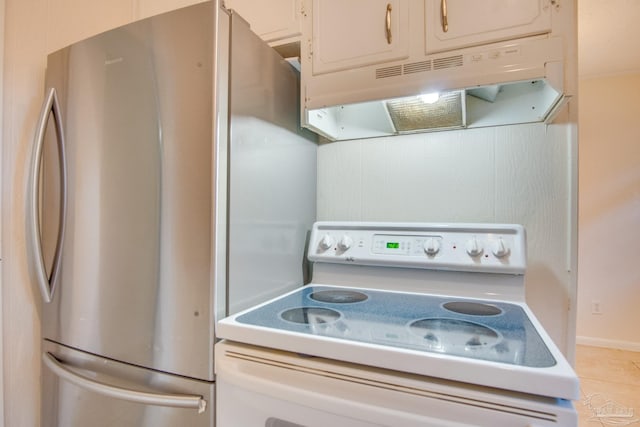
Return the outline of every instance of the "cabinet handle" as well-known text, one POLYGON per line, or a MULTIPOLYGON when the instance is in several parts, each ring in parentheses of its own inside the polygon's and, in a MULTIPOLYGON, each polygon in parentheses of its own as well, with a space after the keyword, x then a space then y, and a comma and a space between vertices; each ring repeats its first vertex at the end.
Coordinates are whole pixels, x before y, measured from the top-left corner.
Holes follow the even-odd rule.
POLYGON ((385 25, 386 33, 386 37, 388 44, 391 44, 392 40, 391 23, 391 16, 392 6, 389 2, 389 4, 387 4, 386 13, 385 25))
POLYGON ((444 33, 448 32, 448 19, 447 4, 447 0, 441 0, 441 17, 442 29, 444 33))

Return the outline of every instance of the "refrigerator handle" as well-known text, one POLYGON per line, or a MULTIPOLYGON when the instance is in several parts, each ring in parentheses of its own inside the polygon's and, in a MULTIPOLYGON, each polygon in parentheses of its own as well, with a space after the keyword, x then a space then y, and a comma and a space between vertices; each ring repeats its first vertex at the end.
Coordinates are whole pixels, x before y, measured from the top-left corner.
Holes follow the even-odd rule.
POLYGON ((207 401, 201 396, 195 395, 154 393, 135 390, 127 388, 119 387, 101 382, 94 379, 90 379, 76 373, 62 362, 57 359, 49 352, 44 352, 42 357, 44 363, 55 375, 76 385, 86 390, 91 391, 107 396, 132 402, 150 405, 193 409, 197 409, 199 413, 203 413, 206 409, 207 401))
POLYGON ((55 88, 50 88, 42 106, 34 140, 34 150, 31 165, 30 188, 30 210, 27 222, 30 232, 31 246, 34 250, 30 252, 34 262, 35 272, 43 300, 47 303, 51 302, 57 283, 60 270, 64 231, 66 219, 67 201, 67 173, 65 147, 65 141, 62 124, 62 118, 57 95, 55 88), (42 246, 39 216, 40 212, 40 175, 46 127, 49 121, 50 113, 52 113, 54 120, 58 153, 60 164, 60 204, 58 232, 54 256, 52 263, 50 276, 47 275, 42 246))

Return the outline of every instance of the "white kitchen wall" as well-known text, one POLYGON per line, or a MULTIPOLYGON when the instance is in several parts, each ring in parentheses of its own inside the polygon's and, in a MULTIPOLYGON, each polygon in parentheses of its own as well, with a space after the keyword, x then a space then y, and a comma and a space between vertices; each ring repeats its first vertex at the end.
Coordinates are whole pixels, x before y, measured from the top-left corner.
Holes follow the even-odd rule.
POLYGON ((111 0, 107 1, 93 0, 49 0, 41 2, 46 4, 46 52, 52 52, 75 42, 107 30, 136 20, 205 1, 206 0, 111 0))
POLYGON ((42 30, 46 21, 46 3, 42 0, 6 0, 5 40, 5 64, 3 109, 4 113, 3 144, 3 186, 2 190, 3 220, 3 311, 4 389, 11 392, 4 395, 4 421, 6 426, 37 426, 39 418, 39 323, 36 301, 36 289, 30 286, 26 269, 25 244, 24 198, 29 146, 43 91, 45 35, 42 30))
POLYGON ((3 374, 4 389, 11 392, 4 394, 4 426, 33 427, 39 425, 40 325, 38 314, 39 298, 37 289, 31 285, 28 274, 25 250, 25 192, 27 180, 27 169, 35 125, 44 93, 44 76, 47 54, 74 42, 114 27, 148 16, 202 1, 195 0, 0 0, 5 6, 3 106, 2 155, 2 318, 4 358, 3 374))
MULTIPOLYGON (((133 4, 134 8, 133 11, 135 19, 141 19, 169 11, 206 1, 207 0, 128 0, 133 4)), ((108 5, 108 2, 104 3, 108 5)))
POLYGON ((46 36, 44 47, 48 53, 57 50, 77 41, 131 21, 133 14, 134 7, 131 0, 111 0, 107 2, 94 0, 89 1, 75 0, 50 0, 42 2, 45 8, 46 16, 45 26, 41 27, 40 33, 46 36))
POLYGON ((575 301, 575 209, 574 202, 575 126, 567 124, 527 124, 520 125, 339 142, 322 145, 319 150, 318 185, 318 220, 362 220, 444 222, 486 222, 517 223, 525 226, 528 239, 527 299, 534 312, 562 351, 573 357, 575 316, 569 301, 575 301))
MULTIPOLYGON (((4 45, 5 23, 5 0, 0 0, 0 83, 4 78, 4 45)), ((0 427, 4 427, 4 404, 3 355, 3 346, 2 339, 0 339, 0 427)), ((3 329, 2 308, 2 298, 3 294, 2 290, 3 286, 2 269, 4 252, 2 246, 3 238, 2 228, 0 225, 0 333, 3 329)), ((3 174, 4 169, 2 166, 2 145, 3 137, 0 132, 0 190, 4 181, 3 174)), ((0 102, 0 131, 3 127, 3 107, 0 102)), ((0 224, 3 219, 3 201, 0 197, 0 224)), ((3 99, 3 87, 0 85, 0 100, 3 99)))
POLYGON ((640 264, 637 257, 640 252, 640 129, 638 97, 640 93, 640 73, 586 79, 580 81, 580 128, 579 269, 578 316, 577 331, 579 343, 640 351, 640 264))

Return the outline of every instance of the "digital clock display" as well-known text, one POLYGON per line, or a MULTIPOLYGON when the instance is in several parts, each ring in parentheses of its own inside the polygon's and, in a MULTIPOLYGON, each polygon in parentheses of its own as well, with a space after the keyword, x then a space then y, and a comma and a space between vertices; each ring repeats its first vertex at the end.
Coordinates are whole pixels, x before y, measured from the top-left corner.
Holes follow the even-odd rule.
POLYGON ((399 243, 397 242, 387 242, 386 244, 386 248, 389 249, 398 249, 399 247, 399 243))

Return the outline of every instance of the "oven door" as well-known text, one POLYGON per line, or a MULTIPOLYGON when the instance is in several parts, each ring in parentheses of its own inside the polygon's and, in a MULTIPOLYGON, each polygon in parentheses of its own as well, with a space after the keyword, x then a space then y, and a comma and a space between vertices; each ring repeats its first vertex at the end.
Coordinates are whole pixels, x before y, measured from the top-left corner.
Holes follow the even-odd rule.
POLYGON ((216 417, 218 426, 269 427, 360 427, 383 426, 423 427, 494 427, 499 424, 517 427, 577 426, 577 417, 571 402, 567 401, 513 393, 371 368, 224 341, 217 344, 215 361, 217 394, 216 417))

